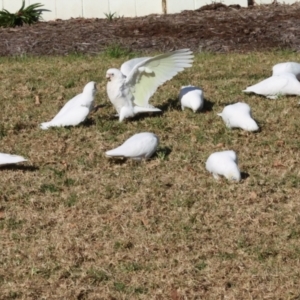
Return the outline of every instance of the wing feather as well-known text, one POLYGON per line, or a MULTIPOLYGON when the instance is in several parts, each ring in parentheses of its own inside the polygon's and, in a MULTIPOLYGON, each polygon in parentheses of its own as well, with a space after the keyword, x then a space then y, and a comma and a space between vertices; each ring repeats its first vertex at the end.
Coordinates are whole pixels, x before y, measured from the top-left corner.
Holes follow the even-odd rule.
POLYGON ((66 103, 65 104, 57 114, 54 118, 57 118, 63 115, 67 111, 75 105, 76 105, 77 100, 81 100, 80 99, 82 96, 82 94, 78 94, 66 103))
POLYGON ((124 76, 125 75, 127 77, 134 67, 136 65, 142 61, 144 61, 152 57, 142 57, 140 58, 135 58, 125 62, 122 64, 120 70, 124 76))
POLYGON ((193 53, 188 48, 179 50, 163 54, 144 60, 135 65, 131 71, 126 79, 126 83, 129 87, 134 97, 134 103, 139 106, 149 107, 149 98, 154 94, 158 87, 167 81, 171 79, 180 72, 187 68, 192 66, 193 60, 193 53))

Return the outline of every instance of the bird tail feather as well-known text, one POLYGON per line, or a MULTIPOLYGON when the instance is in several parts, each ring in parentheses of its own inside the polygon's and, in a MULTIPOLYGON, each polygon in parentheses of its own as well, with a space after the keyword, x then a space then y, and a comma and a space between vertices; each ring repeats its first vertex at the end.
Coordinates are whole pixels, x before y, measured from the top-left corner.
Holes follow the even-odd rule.
POLYGON ((249 90, 249 88, 248 88, 244 90, 242 90, 242 92, 247 93, 251 93, 253 91, 249 90))
POLYGON ((114 150, 110 150, 105 152, 106 156, 111 157, 124 157, 124 154, 122 153, 117 149, 112 149, 114 150))
POLYGON ((154 112, 161 112, 161 110, 157 108, 153 107, 154 108, 148 107, 134 106, 134 112, 135 114, 139 113, 154 112))
POLYGON ((50 127, 51 127, 51 122, 43 122, 45 123, 41 123, 40 126, 41 129, 46 130, 50 127))

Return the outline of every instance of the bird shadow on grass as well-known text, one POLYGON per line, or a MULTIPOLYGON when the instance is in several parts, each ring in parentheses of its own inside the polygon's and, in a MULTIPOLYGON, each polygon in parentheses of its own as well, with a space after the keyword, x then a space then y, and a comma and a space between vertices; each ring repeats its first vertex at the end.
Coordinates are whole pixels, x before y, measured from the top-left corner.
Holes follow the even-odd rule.
POLYGON ((127 163, 129 159, 128 158, 120 157, 107 157, 110 165, 113 165, 111 164, 116 165, 116 164, 119 165, 123 165, 127 163))
POLYGON ((168 157, 172 151, 172 149, 171 148, 164 146, 166 147, 159 147, 155 154, 152 158, 158 158, 162 160, 164 160, 168 159, 168 157))
MULTIPOLYGON (((160 109, 163 111, 171 110, 176 110, 181 111, 181 107, 180 102, 178 98, 175 99, 169 98, 166 102, 159 106, 156 107, 160 109)), ((215 103, 210 101, 209 99, 204 99, 204 105, 201 111, 199 112, 204 112, 212 111, 212 109, 215 103)))
POLYGON ((105 107, 107 105, 105 104, 102 104, 95 106, 88 118, 81 124, 86 127, 90 127, 96 125, 95 116, 94 114, 101 108, 105 107))
POLYGON ((250 173, 242 172, 241 172, 241 178, 245 180, 246 179, 251 176, 248 174, 250 173))
MULTIPOLYGON (((144 113, 138 114, 133 117, 129 118, 125 118, 122 122, 124 123, 129 122, 138 122, 136 121, 142 120, 146 118, 156 117, 157 112, 155 113, 144 113)), ((109 115, 103 116, 102 120, 113 121, 119 122, 119 117, 114 114, 115 115, 109 115)), ((157 113, 161 114, 160 112, 157 113)))
POLYGON ((93 110, 93 113, 96 113, 99 109, 107 106, 107 104, 100 104, 96 106, 95 106, 93 110))
POLYGON ((157 112, 150 112, 140 113, 131 118, 126 119, 123 121, 136 122, 137 122, 146 118, 148 119, 149 118, 154 118, 163 114, 163 111, 159 112, 159 111, 157 112))
POLYGON ((35 166, 29 166, 21 165, 12 164, 8 165, 0 166, 0 171, 3 170, 20 170, 28 172, 33 172, 39 170, 39 167, 35 166))
POLYGON ((162 110, 162 111, 166 111, 171 109, 180 110, 181 108, 179 104, 179 102, 178 98, 174 99, 170 98, 168 100, 161 105, 159 105, 156 107, 162 110))
POLYGON ((88 127, 90 127, 96 125, 96 122, 94 118, 87 118, 82 124, 81 122, 81 126, 88 127))
POLYGON ((204 105, 202 110, 201 111, 205 113, 205 112, 209 112, 212 111, 213 107, 215 104, 214 102, 210 101, 210 100, 205 98, 204 101, 204 105))
POLYGON ((134 166, 135 165, 140 165, 146 162, 147 161, 152 160, 154 156, 146 160, 145 159, 137 160, 131 158, 121 157, 109 157, 109 164, 112 165, 122 165, 126 164, 134 166))

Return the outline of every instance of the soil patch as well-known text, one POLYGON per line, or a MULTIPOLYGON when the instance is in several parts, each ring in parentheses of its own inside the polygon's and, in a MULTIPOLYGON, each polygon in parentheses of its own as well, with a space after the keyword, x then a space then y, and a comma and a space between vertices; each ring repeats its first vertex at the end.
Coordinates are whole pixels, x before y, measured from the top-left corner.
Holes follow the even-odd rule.
POLYGON ((229 52, 235 51, 242 52, 276 49, 289 49, 298 51, 300 47, 300 37, 298 33, 300 29, 300 5, 297 3, 292 5, 280 5, 276 4, 264 6, 251 6, 247 8, 217 4, 207 5, 195 11, 184 11, 178 14, 162 15, 150 15, 145 17, 131 18, 117 18, 111 21, 107 19, 84 19, 80 18, 67 20, 60 20, 38 23, 32 26, 26 26, 14 28, 0 28, 1 43, 0 56, 7 56, 24 54, 39 55, 66 55, 72 53, 81 53, 96 54, 104 50, 108 45, 116 44, 133 51, 145 52, 162 51, 188 47, 194 51, 229 52))

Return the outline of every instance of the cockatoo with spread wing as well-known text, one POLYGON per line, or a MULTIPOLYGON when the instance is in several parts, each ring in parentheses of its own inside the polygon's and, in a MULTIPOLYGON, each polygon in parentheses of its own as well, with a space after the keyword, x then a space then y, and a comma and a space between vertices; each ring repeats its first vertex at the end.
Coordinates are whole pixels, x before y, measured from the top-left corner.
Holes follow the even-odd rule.
POLYGON ((120 123, 126 118, 132 117, 139 113, 150 112, 157 112, 161 110, 149 104, 149 99, 162 84, 171 79, 180 72, 187 68, 192 66, 193 58, 194 57, 192 53, 189 49, 182 49, 148 58, 146 57, 127 62, 126 68, 123 67, 119 70, 114 68, 107 70, 106 76, 108 80, 107 87, 107 92, 108 96, 118 113, 120 123), (122 70, 126 69, 125 74, 123 74, 122 70))
POLYGON ((45 130, 51 127, 75 126, 79 124, 85 120, 90 112, 93 108, 94 98, 97 90, 96 83, 92 81, 85 85, 82 93, 74 97, 66 103, 63 107, 51 121, 42 123, 40 124, 40 128, 45 130))
POLYGON ((27 161, 28 160, 23 157, 18 155, 13 155, 4 153, 0 153, 0 166, 8 165, 13 164, 15 164, 21 162, 27 161))

